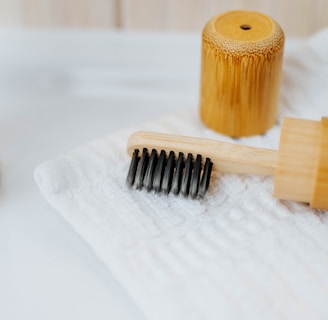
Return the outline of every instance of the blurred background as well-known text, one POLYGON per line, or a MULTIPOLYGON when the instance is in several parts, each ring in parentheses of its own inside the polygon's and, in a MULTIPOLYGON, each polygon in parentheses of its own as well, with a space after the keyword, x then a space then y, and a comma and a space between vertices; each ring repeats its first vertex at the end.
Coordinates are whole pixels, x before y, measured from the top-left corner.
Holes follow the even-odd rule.
POLYGON ((328 0, 236 0, 232 1, 218 0, 0 0, 0 26, 15 26, 39 28, 91 28, 135 30, 194 31, 200 31, 208 19, 217 13, 234 9, 246 9, 259 11, 269 15, 280 23, 288 36, 307 36, 328 24, 328 0))
MULTIPOLYGON (((138 307, 110 271, 98 258, 89 246, 43 198, 33 179, 33 171, 41 163, 96 138, 179 110, 190 108, 197 112, 199 89, 201 31, 208 20, 219 13, 235 9, 257 10, 271 16, 281 25, 288 39, 286 49, 291 48, 293 39, 297 42, 328 25, 328 0, 0 0, 0 171, 2 177, 0 195, 0 319, 13 320, 29 319, 38 320, 77 319, 81 320, 98 319, 146 319, 138 314, 138 307)), ((303 51, 296 49, 297 55, 303 51)))

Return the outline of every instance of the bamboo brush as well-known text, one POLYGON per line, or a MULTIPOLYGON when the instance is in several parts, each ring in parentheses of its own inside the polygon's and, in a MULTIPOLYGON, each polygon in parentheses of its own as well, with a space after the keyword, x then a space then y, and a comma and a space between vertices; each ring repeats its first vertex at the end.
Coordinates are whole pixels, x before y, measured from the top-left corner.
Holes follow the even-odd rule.
POLYGON ((328 209, 328 118, 324 118, 320 121, 285 118, 282 125, 279 150, 263 149, 207 139, 147 132, 137 132, 130 136, 127 149, 132 159, 126 183, 132 187, 135 183, 138 189, 145 188, 149 191, 181 193, 192 198, 203 197, 209 185, 212 166, 214 171, 242 174, 274 175, 274 188, 273 195, 278 198, 310 203, 311 207, 315 208, 328 209), (201 166, 202 157, 206 158, 205 165, 201 166), (141 158, 137 153, 142 150, 141 158))

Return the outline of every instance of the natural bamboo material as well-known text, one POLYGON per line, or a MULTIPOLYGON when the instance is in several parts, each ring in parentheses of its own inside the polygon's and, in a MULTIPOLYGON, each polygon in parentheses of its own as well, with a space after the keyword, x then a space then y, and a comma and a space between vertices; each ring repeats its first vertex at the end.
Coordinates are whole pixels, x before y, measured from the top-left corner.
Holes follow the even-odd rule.
POLYGON ((321 122, 315 121, 286 118, 283 122, 281 133, 280 143, 275 175, 274 196, 284 199, 306 202, 310 203, 311 207, 328 209, 328 118, 323 117, 321 122))
POLYGON ((143 148, 169 151, 173 151, 177 154, 181 152, 186 153, 192 153, 195 158, 197 154, 210 158, 213 163, 213 171, 242 174, 274 175, 274 188, 273 195, 278 198, 286 200, 291 200, 310 203, 311 207, 315 208, 328 209, 328 118, 324 118, 320 121, 303 120, 299 119, 285 118, 282 125, 279 151, 275 150, 251 147, 214 140, 148 132, 137 132, 130 136, 127 149, 130 156, 135 149, 143 150, 143 148))
POLYGON ((214 130, 227 135, 235 137, 248 136, 263 133, 273 125, 276 120, 278 99, 282 65, 284 42, 284 33, 278 24, 267 16, 257 12, 249 11, 231 11, 216 17, 209 21, 203 30, 202 39, 202 56, 200 102, 200 116, 205 125, 214 130))

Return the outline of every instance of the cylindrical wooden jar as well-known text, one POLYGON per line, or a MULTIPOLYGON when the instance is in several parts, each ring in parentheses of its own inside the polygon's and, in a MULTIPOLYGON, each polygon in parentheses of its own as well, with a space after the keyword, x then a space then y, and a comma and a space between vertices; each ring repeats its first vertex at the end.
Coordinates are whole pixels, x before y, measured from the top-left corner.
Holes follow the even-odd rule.
POLYGON ((266 15, 251 11, 232 11, 215 17, 205 26, 202 36, 202 58, 200 104, 200 116, 206 126, 218 132, 234 137, 248 136, 263 133, 275 123, 277 114, 277 108, 283 56, 284 40, 284 33, 278 24, 266 15))

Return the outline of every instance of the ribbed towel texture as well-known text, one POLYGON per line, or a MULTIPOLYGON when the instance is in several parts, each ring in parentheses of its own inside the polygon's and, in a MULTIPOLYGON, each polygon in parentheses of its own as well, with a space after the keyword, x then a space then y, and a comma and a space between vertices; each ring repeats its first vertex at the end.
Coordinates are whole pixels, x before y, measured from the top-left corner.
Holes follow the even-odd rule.
MULTIPOLYGON (((136 130, 147 130, 209 138, 237 142, 207 129, 200 123, 197 107, 176 114, 164 116, 159 119, 99 139, 42 164, 35 171, 34 176, 42 194, 85 240, 115 276, 144 314, 146 319, 180 320, 205 319, 328 319, 328 212, 310 209, 306 204, 278 200, 272 197, 273 178, 259 176, 218 174, 213 177, 206 197, 199 201, 171 195, 167 196, 127 189, 125 182, 130 160, 126 152, 126 143, 129 135, 136 130)), ((285 55, 278 123, 264 135, 238 139, 239 144, 278 149, 281 117, 290 116, 319 120, 324 115, 328 115, 328 29, 303 42, 285 55)))

